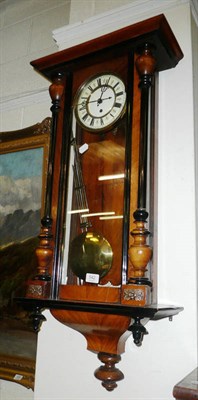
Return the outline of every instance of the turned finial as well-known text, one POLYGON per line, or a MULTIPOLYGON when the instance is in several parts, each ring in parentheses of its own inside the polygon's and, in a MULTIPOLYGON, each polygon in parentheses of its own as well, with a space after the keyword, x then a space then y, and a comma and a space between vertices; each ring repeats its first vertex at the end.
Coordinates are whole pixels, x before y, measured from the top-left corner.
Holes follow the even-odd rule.
POLYGON ((128 278, 134 278, 142 278, 145 276, 146 268, 152 256, 152 249, 147 243, 147 238, 150 233, 145 226, 146 222, 146 218, 148 214, 145 210, 141 210, 138 214, 138 209, 134 214, 136 227, 132 230, 131 234, 134 240, 133 244, 129 247, 129 258, 132 265, 132 276, 128 278))
POLYGON ((59 110, 60 105, 60 101, 62 97, 64 89, 63 77, 61 73, 56 73, 58 74, 54 76, 53 81, 49 88, 49 92, 52 100, 52 105, 51 109, 52 113, 59 110))
POLYGON ((150 86, 151 84, 151 78, 155 71, 156 64, 156 60, 154 56, 153 55, 154 46, 149 44, 150 43, 145 43, 139 50, 139 55, 136 60, 136 66, 138 73, 140 77, 140 82, 139 87, 146 86, 150 86))
POLYGON ((112 391, 117 387, 117 383, 116 382, 121 380, 124 379, 124 375, 119 369, 115 367, 115 364, 119 362, 121 360, 121 356, 116 354, 112 354, 100 352, 98 355, 99 360, 105 364, 101 366, 95 371, 95 373, 94 374, 96 378, 102 381, 102 386, 108 391, 112 391))

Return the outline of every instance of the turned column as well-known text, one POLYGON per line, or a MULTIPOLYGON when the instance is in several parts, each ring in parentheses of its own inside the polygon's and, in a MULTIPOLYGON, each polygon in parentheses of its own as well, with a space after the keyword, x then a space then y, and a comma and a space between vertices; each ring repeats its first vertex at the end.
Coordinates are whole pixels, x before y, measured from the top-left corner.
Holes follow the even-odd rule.
POLYGON ((52 243, 53 239, 52 230, 52 219, 51 215, 52 195, 54 172, 54 164, 56 141, 56 136, 58 115, 60 108, 60 103, 64 88, 61 73, 54 77, 52 84, 50 86, 49 91, 52 101, 51 112, 52 110, 52 122, 50 134, 47 179, 45 199, 44 215, 41 221, 41 228, 39 236, 39 244, 35 251, 36 253, 38 265, 37 266, 37 272, 33 280, 28 282, 26 297, 45 298, 49 297, 51 286, 51 276, 50 271, 53 258, 53 247, 52 243))
POLYGON ((152 53, 152 47, 147 42, 142 47, 136 60, 136 67, 140 78, 139 87, 141 91, 140 129, 139 163, 138 176, 138 189, 137 210, 133 213, 135 227, 132 231, 133 243, 129 249, 129 258, 131 265, 128 276, 128 285, 123 285, 123 298, 122 302, 126 304, 137 305, 143 306, 151 303, 151 289, 152 285, 149 279, 145 277, 146 269, 152 257, 152 249, 147 243, 147 239, 150 233, 145 226, 149 215, 146 209, 147 205, 147 182, 148 178, 147 174, 148 154, 148 145, 150 125, 151 106, 150 103, 150 90, 151 88, 153 75, 155 71, 156 61, 152 53))

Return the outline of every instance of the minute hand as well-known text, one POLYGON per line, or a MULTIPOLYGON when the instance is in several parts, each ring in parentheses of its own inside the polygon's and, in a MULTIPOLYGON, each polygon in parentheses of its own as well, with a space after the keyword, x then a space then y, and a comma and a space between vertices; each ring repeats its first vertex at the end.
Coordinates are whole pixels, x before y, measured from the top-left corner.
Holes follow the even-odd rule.
POLYGON ((112 97, 111 95, 110 97, 102 98, 104 99, 99 98, 98 100, 94 100, 88 101, 87 102, 83 101, 82 103, 78 103, 78 106, 92 103, 97 102, 99 104, 103 103, 102 102, 102 101, 111 99, 112 97))

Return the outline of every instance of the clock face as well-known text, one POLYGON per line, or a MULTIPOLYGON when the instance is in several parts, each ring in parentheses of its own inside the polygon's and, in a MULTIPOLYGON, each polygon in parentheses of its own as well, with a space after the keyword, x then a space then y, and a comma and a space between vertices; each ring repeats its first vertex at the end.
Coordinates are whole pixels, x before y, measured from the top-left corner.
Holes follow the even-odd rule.
POLYGON ((105 73, 93 77, 85 82, 77 93, 74 100, 74 106, 76 118, 80 125, 86 129, 97 133, 106 129, 110 129, 120 117, 124 114, 126 102, 126 95, 125 86, 122 80, 117 75, 105 73))

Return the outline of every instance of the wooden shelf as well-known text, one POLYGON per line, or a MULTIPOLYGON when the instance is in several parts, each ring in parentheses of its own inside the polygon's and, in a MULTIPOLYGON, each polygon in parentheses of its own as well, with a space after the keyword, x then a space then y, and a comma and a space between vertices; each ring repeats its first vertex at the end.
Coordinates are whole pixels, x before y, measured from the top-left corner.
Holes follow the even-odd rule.
POLYGON ((133 307, 119 304, 103 303, 99 303, 83 301, 80 302, 76 301, 59 300, 49 299, 22 298, 19 297, 15 300, 26 308, 34 310, 35 308, 44 309, 54 309, 67 310, 91 312, 127 316, 133 318, 139 317, 140 318, 148 318, 152 320, 157 320, 172 317, 182 311, 184 307, 178 307, 169 305, 165 305, 153 304, 148 306, 140 307, 133 307))

